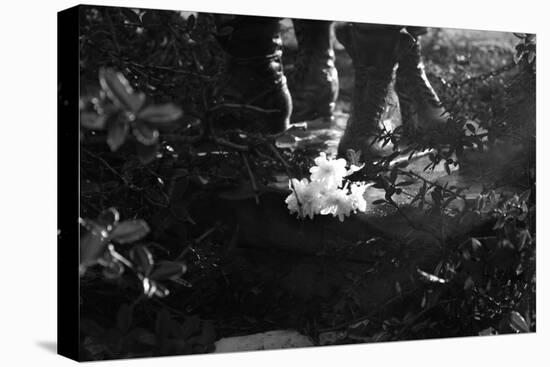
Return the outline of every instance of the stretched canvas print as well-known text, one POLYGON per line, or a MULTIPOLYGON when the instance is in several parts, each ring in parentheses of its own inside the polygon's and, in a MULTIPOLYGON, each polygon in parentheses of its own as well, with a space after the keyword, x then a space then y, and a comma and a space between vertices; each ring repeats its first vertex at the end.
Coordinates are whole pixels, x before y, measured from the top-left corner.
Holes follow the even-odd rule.
POLYGON ((535 289, 535 114, 536 38, 534 34, 256 16, 82 5, 58 13, 59 41, 59 353, 79 361, 246 351, 532 332, 536 330, 535 289))

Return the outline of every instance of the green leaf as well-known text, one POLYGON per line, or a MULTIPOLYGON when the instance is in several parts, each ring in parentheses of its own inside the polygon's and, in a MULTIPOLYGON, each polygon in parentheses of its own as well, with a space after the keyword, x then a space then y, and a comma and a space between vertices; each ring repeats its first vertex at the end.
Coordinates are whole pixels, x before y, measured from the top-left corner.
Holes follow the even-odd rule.
POLYGON ((141 14, 141 19, 142 23, 146 26, 151 26, 155 25, 155 19, 154 12, 149 10, 148 10, 141 14))
POLYGON ((156 105, 151 105, 146 107, 138 114, 138 118, 147 121, 151 123, 160 124, 164 124, 172 122, 178 119, 183 115, 183 111, 178 107, 173 104, 169 103, 170 104, 156 105))
POLYGON ((519 195, 519 199, 517 200, 527 202, 529 199, 531 192, 531 190, 530 189, 523 192, 519 195))
POLYGON ((154 295, 160 298, 162 298, 168 296, 170 292, 169 291, 165 286, 155 281, 152 281, 153 285, 154 283, 155 290, 154 295))
POLYGON ((124 15, 130 22, 138 24, 141 24, 141 20, 138 14, 134 9, 126 8, 120 8, 120 9, 124 15))
POLYGON ((483 336, 489 336, 496 335, 499 333, 493 327, 489 327, 489 328, 484 329, 480 331, 479 331, 478 335, 483 336))
POLYGON ((436 189, 432 191, 431 194, 432 199, 437 206, 440 206, 441 202, 441 194, 439 190, 436 189))
POLYGON ((159 145, 158 144, 152 145, 145 145, 138 143, 136 146, 136 150, 138 157, 143 164, 147 164, 150 163, 156 158, 158 150, 159 145))
POLYGON ((471 276, 467 278, 464 283, 464 290, 467 291, 475 287, 475 283, 471 276))
POLYGON ((451 172, 449 164, 446 162, 445 161, 444 166, 445 170, 448 175, 451 175, 451 172))
POLYGON ((163 261, 158 264, 155 269, 150 276, 152 279, 162 281, 160 280, 174 279, 178 278, 182 275, 187 271, 187 266, 183 263, 179 262, 167 261, 163 261))
POLYGON ((191 32, 195 27, 196 21, 195 15, 194 14, 190 14, 186 21, 186 28, 187 32, 191 32))
POLYGON ((117 225, 120 219, 120 215, 118 211, 114 208, 108 208, 100 213, 100 214, 96 220, 97 223, 101 226, 103 226, 109 231, 115 226, 117 225))
POLYGON ((393 184, 396 181, 398 172, 397 169, 397 167, 394 167, 391 171, 390 176, 390 180, 393 184))
POLYGON ((99 77, 100 85, 107 95, 117 106, 130 112, 137 113, 143 105, 145 101, 145 95, 142 93, 135 93, 128 81, 123 74, 112 69, 102 68, 99 73, 99 77))
POLYGON ((480 250, 483 246, 481 242, 477 239, 475 238, 471 238, 471 246, 474 253, 480 250))
POLYGON ((187 205, 186 205, 181 202, 179 203, 175 203, 172 207, 172 212, 176 219, 180 221, 185 221, 195 225, 196 223, 192 217, 187 209, 187 205))
POLYGON ((139 142, 144 145, 149 146, 154 145, 158 143, 159 133, 156 129, 151 128, 144 123, 137 123, 132 130, 134 135, 139 142))
MULTIPOLYGON (((387 161, 391 161, 396 158, 402 153, 399 150, 392 153, 392 154, 387 157, 386 158, 387 161)), ((394 166, 394 169, 398 167, 394 166)))
POLYGON ((154 265, 154 260, 152 254, 146 246, 141 245, 133 248, 130 252, 130 256, 135 266, 137 271, 143 274, 148 277, 154 265))
POLYGON ((532 238, 528 230, 524 229, 525 230, 521 230, 518 235, 518 250, 521 251, 526 247, 524 246, 531 244, 532 238))
POLYGON ((106 279, 110 279, 112 280, 120 278, 120 277, 124 272, 124 268, 123 264, 118 261, 114 260, 104 265, 103 271, 103 275, 106 279))
POLYGON ((505 222, 505 217, 503 216, 499 216, 495 224, 492 229, 495 230, 501 229, 504 226, 505 222))
POLYGON ((518 333, 526 333, 530 331, 528 325, 526 321, 521 314, 516 311, 512 311, 509 316, 509 326, 518 333))
POLYGON ((394 186, 399 187, 409 186, 415 183, 417 181, 411 180, 406 180, 408 181, 403 181, 398 183, 394 186))
POLYGON ((98 258, 101 257, 105 250, 108 243, 108 240, 99 233, 89 232, 81 237, 80 244, 80 254, 81 276, 85 269, 89 266, 95 264, 98 258))
POLYGON ((80 123, 83 127, 94 130, 101 130, 105 129, 107 120, 107 115, 99 115, 93 112, 80 112, 80 123))
POLYGON ((469 260, 471 259, 471 255, 469 249, 466 247, 465 246, 462 250, 462 256, 465 260, 469 260))
POLYGON ((419 269, 417 269, 418 274, 421 276, 421 279, 427 282, 431 283, 435 283, 444 284, 448 282, 447 280, 443 279, 432 274, 430 274, 419 269))
POLYGON ((230 26, 224 26, 217 32, 216 36, 226 37, 230 35, 234 32, 234 28, 230 26))
POLYGON ((387 341, 391 339, 391 334, 385 331, 380 331, 382 332, 379 332, 374 335, 373 334, 372 341, 375 342, 380 342, 387 341))
POLYGON ((123 244, 134 242, 144 237, 149 233, 150 229, 146 222, 142 220, 133 220, 129 221, 124 221, 120 223, 114 228, 110 234, 111 239, 120 243, 123 244))
POLYGON ((142 284, 144 295, 145 295, 150 298, 153 297, 157 290, 156 286, 156 282, 145 276, 142 280, 142 284))
POLYGON ((168 192, 171 202, 174 202, 182 198, 186 192, 189 185, 189 172, 185 169, 174 169, 168 192))
POLYGON ((119 149, 120 147, 125 141, 128 134, 129 128, 128 124, 122 121, 118 120, 112 124, 109 128, 107 139, 107 143, 113 152, 119 149))
POLYGON ((529 64, 533 63, 534 60, 536 56, 536 53, 534 52, 529 52, 528 55, 528 62, 529 64))

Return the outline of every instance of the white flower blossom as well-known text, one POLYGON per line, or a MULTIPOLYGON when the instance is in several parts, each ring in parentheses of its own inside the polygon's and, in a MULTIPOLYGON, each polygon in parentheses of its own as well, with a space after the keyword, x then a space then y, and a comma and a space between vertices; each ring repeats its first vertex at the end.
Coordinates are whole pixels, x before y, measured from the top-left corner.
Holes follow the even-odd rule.
POLYGON ((310 179, 292 179, 289 183, 292 192, 285 201, 290 212, 297 213, 299 218, 313 218, 315 214, 327 215, 331 214, 341 221, 350 216, 351 212, 366 212, 367 205, 364 195, 367 185, 363 183, 344 181, 345 177, 364 167, 352 164, 349 170, 346 170, 346 161, 342 159, 327 159, 325 152, 320 154, 315 160, 315 166, 310 169, 310 179))
POLYGON ((342 184, 343 178, 347 174, 346 165, 346 160, 341 158, 339 159, 327 159, 326 154, 322 151, 319 157, 315 158, 315 162, 316 166, 310 168, 311 177, 311 181, 319 181, 325 184, 326 189, 335 189, 342 184))
POLYGON ((304 218, 308 216, 312 219, 315 213, 319 213, 322 201, 321 194, 321 185, 317 181, 310 182, 306 179, 299 180, 293 179, 289 186, 293 191, 286 199, 287 206, 291 213, 298 213, 298 215, 304 218))
POLYGON ((324 207, 322 208, 320 213, 324 215, 331 214, 335 217, 338 217, 341 222, 343 223, 344 217, 348 217, 353 209, 352 201, 347 193, 347 190, 341 189, 336 189, 328 194, 326 198, 324 207))
POLYGON ((349 195, 353 210, 356 211, 365 212, 367 205, 364 195, 367 187, 365 183, 353 183, 350 188, 351 194, 349 195))

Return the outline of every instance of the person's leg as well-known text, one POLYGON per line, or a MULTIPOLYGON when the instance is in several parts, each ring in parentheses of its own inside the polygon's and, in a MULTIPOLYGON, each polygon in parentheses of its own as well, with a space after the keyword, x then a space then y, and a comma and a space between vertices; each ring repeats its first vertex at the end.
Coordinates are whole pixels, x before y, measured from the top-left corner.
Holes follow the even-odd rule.
POLYGON ((420 37, 427 32, 426 28, 418 27, 407 27, 406 32, 402 32, 399 50, 399 66, 397 70, 396 83, 396 91, 398 95, 403 124, 407 131, 413 133, 421 129, 428 129, 434 125, 444 123, 446 120, 445 112, 441 105, 439 98, 430 83, 426 75, 421 53, 420 37))
POLYGON ((234 15, 215 15, 218 41, 227 55, 227 63, 224 82, 221 87, 221 101, 222 106, 218 111, 215 124, 228 128, 238 127, 261 132, 274 133, 283 131, 289 126, 292 107, 291 98, 283 72, 282 55, 282 42, 278 18, 234 15))
POLYGON ((382 117, 385 107, 385 100, 388 93, 397 59, 397 52, 400 36, 400 27, 356 23, 339 25, 335 34, 352 58, 355 75, 351 114, 347 124, 345 132, 339 144, 338 155, 345 156, 349 148, 357 152, 361 150, 364 162, 369 162, 382 155, 389 153, 392 148, 391 143, 383 147, 380 143, 372 144, 375 137, 382 129, 382 117))
POLYGON ((293 99, 293 110, 292 121, 312 120, 319 117, 331 118, 339 90, 338 75, 335 65, 335 57, 333 48, 332 29, 332 22, 328 21, 318 20, 292 19, 298 44, 298 53, 294 70, 289 76, 289 85, 293 99))

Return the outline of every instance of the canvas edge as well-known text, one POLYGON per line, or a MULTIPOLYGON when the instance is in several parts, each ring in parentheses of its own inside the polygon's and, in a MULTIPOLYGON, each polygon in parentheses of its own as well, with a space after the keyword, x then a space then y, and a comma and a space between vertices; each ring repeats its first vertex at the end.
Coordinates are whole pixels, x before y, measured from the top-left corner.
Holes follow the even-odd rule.
POLYGON ((58 61, 57 66, 58 108, 57 134, 58 194, 57 202, 58 208, 57 221, 58 225, 57 272, 57 353, 73 360, 80 360, 79 355, 79 275, 78 271, 79 245, 79 226, 78 222, 79 210, 79 148, 75 149, 79 143, 79 123, 79 112, 79 19, 78 14, 80 5, 57 12, 57 49, 58 61))

